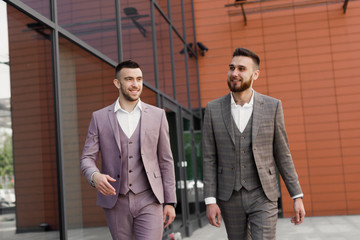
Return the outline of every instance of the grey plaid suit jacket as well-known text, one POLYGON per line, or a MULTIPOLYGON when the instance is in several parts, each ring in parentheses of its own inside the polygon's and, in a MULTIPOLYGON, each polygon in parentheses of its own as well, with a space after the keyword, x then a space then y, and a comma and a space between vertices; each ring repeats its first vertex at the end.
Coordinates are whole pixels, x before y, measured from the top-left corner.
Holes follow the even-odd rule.
MULTIPOLYGON (((262 187, 269 200, 273 201, 277 201, 278 197, 278 189, 275 167, 276 165, 285 183, 290 195, 294 196, 302 193, 298 178, 289 149, 287 136, 285 128, 283 112, 281 101, 258 93, 254 91, 253 123, 252 130, 252 146, 255 162, 262 187)), ((215 197, 226 202, 231 197, 234 187, 235 181, 236 165, 234 127, 231 112, 231 93, 213 101, 209 102, 206 108, 203 127, 203 163, 204 197, 215 197)))

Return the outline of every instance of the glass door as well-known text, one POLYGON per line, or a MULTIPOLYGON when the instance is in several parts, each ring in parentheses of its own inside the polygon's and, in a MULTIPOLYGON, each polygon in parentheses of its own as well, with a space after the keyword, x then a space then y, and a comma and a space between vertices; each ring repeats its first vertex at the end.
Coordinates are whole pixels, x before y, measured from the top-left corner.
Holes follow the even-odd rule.
POLYGON ((188 216, 188 220, 187 233, 190 234, 193 232, 196 227, 197 223, 197 215, 199 212, 199 206, 198 204, 199 200, 197 176, 197 169, 195 153, 194 129, 193 126, 192 115, 187 112, 182 111, 182 123, 183 151, 184 155, 181 164, 184 170, 184 184, 187 201, 188 216))
POLYGON ((186 198, 184 184, 184 173, 183 168, 181 164, 181 160, 183 155, 181 144, 182 139, 180 134, 181 130, 179 111, 179 107, 175 104, 171 102, 166 99, 163 99, 163 107, 166 113, 167 118, 169 126, 169 130, 170 142, 173 156, 174 160, 175 176, 176 180, 176 191, 177 199, 176 216, 175 220, 169 227, 169 229, 165 229, 164 235, 174 232, 180 232, 183 237, 186 233, 185 230, 187 215, 186 198))

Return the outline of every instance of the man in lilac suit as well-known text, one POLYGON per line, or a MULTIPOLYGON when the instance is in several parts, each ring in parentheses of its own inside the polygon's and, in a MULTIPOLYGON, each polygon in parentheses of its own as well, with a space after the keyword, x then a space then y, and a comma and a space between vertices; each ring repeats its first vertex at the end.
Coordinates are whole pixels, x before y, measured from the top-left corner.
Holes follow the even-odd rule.
POLYGON ((81 170, 92 186, 98 190, 97 205, 103 207, 112 237, 118 240, 136 239, 147 240, 162 240, 163 228, 171 224, 175 217, 176 193, 173 159, 169 139, 168 124, 164 110, 144 103, 139 99, 143 86, 143 78, 141 69, 136 62, 129 60, 120 63, 116 68, 116 74, 113 83, 119 90, 119 96, 115 103, 93 113, 81 159, 81 170), (101 171, 97 168, 96 162, 101 151, 102 163, 101 171))

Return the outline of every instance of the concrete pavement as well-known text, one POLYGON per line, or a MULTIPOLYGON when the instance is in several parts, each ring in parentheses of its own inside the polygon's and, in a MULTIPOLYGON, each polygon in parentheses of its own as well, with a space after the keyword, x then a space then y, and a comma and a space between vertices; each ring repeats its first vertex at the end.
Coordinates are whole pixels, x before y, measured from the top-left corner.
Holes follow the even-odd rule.
MULTIPOLYGON (((306 216, 304 223, 298 226, 291 225, 289 218, 282 218, 278 219, 276 240, 355 240, 360 239, 360 215, 348 215, 346 216, 307 217, 306 216)), ((59 239, 59 232, 54 231, 30 233, 15 234, 15 214, 6 214, 4 215, 0 215, 0 239, 15 240, 54 240, 59 239)), ((88 240, 111 239, 109 231, 107 227, 99 227, 95 228, 77 229, 69 230, 68 235, 68 240, 80 240, 78 239, 88 240)), ((193 232, 192 236, 186 238, 183 236, 182 240, 227 240, 224 224, 222 224, 221 228, 216 228, 208 224, 202 228, 198 229, 193 232)))
MULTIPOLYGON (((277 235, 276 239, 281 240, 353 240, 360 239, 360 215, 348 215, 346 216, 337 216, 315 217, 306 217, 303 224, 296 226, 292 225, 289 218, 282 218, 278 219, 277 228, 277 235)), ((183 238, 183 240, 223 240, 227 239, 224 224, 219 229, 209 225, 195 231, 194 232, 191 237, 183 238)))

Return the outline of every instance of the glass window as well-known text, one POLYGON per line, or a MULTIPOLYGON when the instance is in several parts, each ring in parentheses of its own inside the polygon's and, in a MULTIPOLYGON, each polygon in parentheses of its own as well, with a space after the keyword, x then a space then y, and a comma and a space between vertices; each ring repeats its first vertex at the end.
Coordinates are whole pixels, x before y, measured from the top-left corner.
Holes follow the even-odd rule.
POLYGON ((163 92, 169 96, 173 98, 174 97, 174 93, 172 77, 171 56, 170 42, 169 33, 169 25, 162 16, 156 8, 155 14, 157 45, 158 77, 159 75, 158 84, 158 88, 163 92))
POLYGON ((157 5, 159 6, 162 11, 162 12, 166 14, 167 17, 168 15, 168 0, 156 0, 157 5))
POLYGON ((195 117, 193 118, 194 124, 194 149, 195 153, 196 165, 197 175, 196 173, 197 179, 196 184, 198 196, 200 213, 206 211, 204 200, 204 192, 203 175, 203 171, 202 150, 202 137, 201 126, 201 122, 200 118, 195 117))
POLYGON ((176 29, 178 33, 182 36, 183 36, 183 32, 182 15, 182 1, 175 0, 171 0, 171 20, 173 25, 176 29))
POLYGON ((183 0, 184 4, 184 11, 186 36, 186 41, 189 43, 193 43, 194 41, 194 28, 193 23, 192 4, 192 0, 183 0))
POLYGON ((188 61, 188 68, 189 86, 190 86, 189 89, 190 96, 191 106, 192 109, 196 109, 200 108, 199 95, 198 80, 197 73, 196 60, 194 57, 190 58, 189 56, 188 61))
POLYGON ((14 167, 12 171, 12 178, 9 184, 2 186, 11 190, 8 194, 7 205, 11 206, 8 212, 0 211, 0 227, 6 226, 0 232, 0 239, 13 239, 15 232, 20 233, 31 231, 55 230, 50 234, 54 239, 59 238, 59 226, 56 159, 56 143, 54 113, 54 104, 51 58, 50 30, 43 25, 28 17, 8 4, 8 24, 10 64, 12 132, 12 146, 14 167), (16 200, 16 216, 15 213, 15 198, 16 200))
POLYGON ((140 0, 129 1, 127 0, 121 0, 121 14, 122 18, 121 22, 122 32, 122 47, 124 60, 131 59, 139 63, 142 70, 143 71, 144 81, 154 86, 155 87, 154 65, 153 54, 153 49, 151 21, 150 4, 140 0))
POLYGON ((75 1, 69 0, 62 0, 57 2, 59 25, 66 29, 77 37, 115 61, 118 61, 117 40, 115 6, 115 1, 111 1, 91 0, 93 1, 79 0, 75 1))
MULTIPOLYGON (((173 48, 175 71, 176 93, 176 95, 178 102, 187 108, 188 106, 187 82, 186 79, 185 58, 184 43, 178 36, 178 35, 173 32, 173 48)), ((193 57, 189 51, 188 53, 189 57, 193 57)))
POLYGON ((41 14, 50 19, 50 1, 48 0, 21 0, 21 2, 22 2, 30 7, 41 14))
MULTIPOLYGON (((97 226, 106 226, 106 222, 103 210, 95 205, 96 199, 96 192, 89 184, 79 170, 80 166, 79 157, 81 154, 87 134, 88 128, 91 118, 91 113, 113 103, 118 98, 117 90, 113 84, 114 74, 114 68, 104 63, 68 40, 64 38, 60 38, 59 44, 60 62, 61 96, 61 117, 63 144, 64 176, 65 186, 64 184, 67 228, 72 231, 71 233, 74 239, 82 239, 84 234, 81 228, 87 228, 97 226)), ((104 229, 104 238, 110 234, 106 227, 104 229)))

